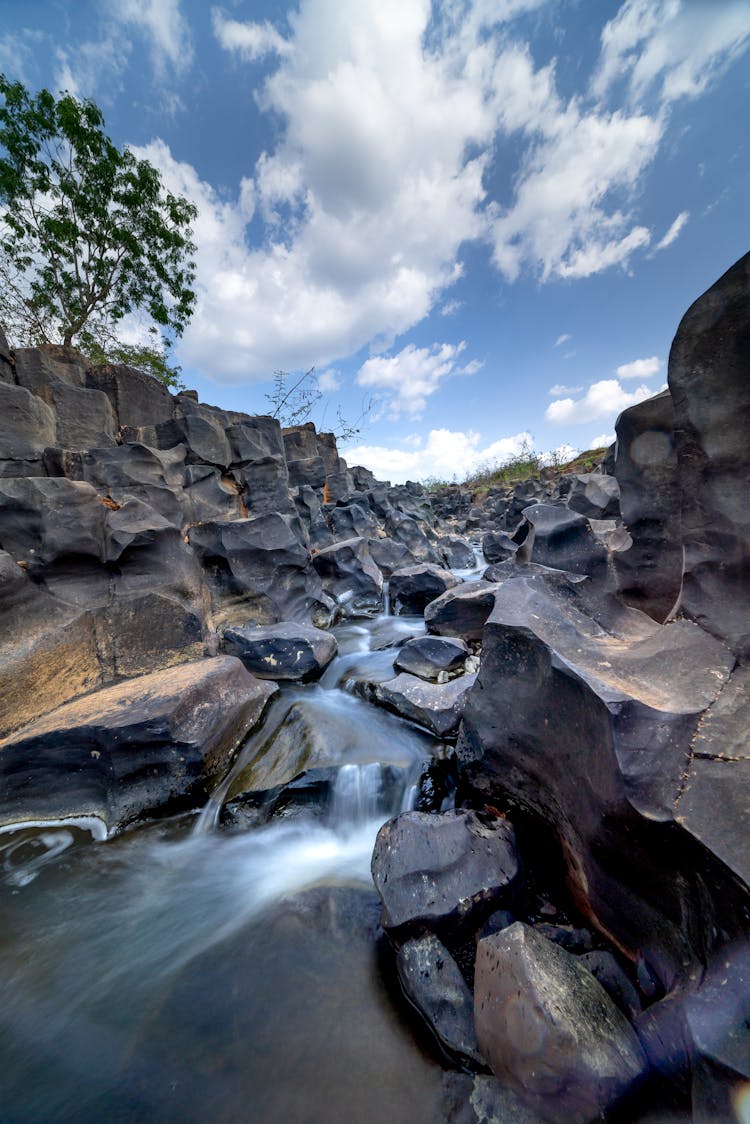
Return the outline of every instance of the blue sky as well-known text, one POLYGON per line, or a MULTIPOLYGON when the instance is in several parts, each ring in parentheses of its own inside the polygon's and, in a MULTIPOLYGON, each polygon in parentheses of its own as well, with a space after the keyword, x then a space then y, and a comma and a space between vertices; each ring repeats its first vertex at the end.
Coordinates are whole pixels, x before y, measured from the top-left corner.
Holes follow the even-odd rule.
POLYGON ((349 420, 371 404, 363 431, 345 455, 390 479, 463 476, 478 464, 509 456, 529 437, 537 450, 587 447, 611 434, 619 409, 661 389, 674 328, 691 301, 748 249, 750 181, 750 0, 356 0, 298 0, 297 5, 237 0, 214 6, 201 0, 2 0, 0 70, 27 83, 92 97, 102 106, 112 139, 139 149, 161 168, 166 182, 197 202, 198 308, 177 350, 185 381, 209 403, 266 413, 273 370, 316 371, 325 394, 314 421, 333 427, 338 406, 349 420))

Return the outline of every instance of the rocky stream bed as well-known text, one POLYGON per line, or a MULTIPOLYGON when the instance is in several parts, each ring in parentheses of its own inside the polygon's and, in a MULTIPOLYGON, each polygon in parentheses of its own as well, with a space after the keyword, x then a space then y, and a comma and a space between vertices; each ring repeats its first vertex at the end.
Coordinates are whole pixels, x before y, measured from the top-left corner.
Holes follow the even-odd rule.
POLYGON ((748 770, 750 611, 747 430, 750 417, 750 255, 744 257, 685 313, 671 352, 668 390, 620 415, 616 444, 593 473, 554 474, 481 493, 385 484, 342 460, 330 435, 204 405, 125 367, 95 367, 67 348, 0 350, 0 1119, 4 1121, 230 1120, 338 1122, 745 1121, 750 1120, 750 774, 748 770))

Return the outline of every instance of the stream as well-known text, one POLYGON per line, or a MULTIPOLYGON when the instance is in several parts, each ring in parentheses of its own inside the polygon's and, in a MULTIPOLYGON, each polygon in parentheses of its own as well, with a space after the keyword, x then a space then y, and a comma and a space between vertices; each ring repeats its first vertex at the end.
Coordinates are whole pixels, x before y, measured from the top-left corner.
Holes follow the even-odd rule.
POLYGON ((0 1120, 10 1122, 155 1120, 293 1122, 432 1122, 440 1119, 442 1068, 406 1026, 379 963, 378 902, 370 877, 370 858, 379 825, 413 803, 420 770, 439 745, 433 737, 351 693, 355 677, 390 678, 396 646, 425 630, 423 620, 385 615, 337 626, 339 654, 317 685, 283 688, 203 811, 141 826, 108 840, 95 839, 96 824, 29 827, 0 835, 0 893, 4 923, 0 937, 0 1120), (240 832, 218 827, 222 804, 251 777, 255 788, 272 787, 313 766, 336 770, 325 805, 296 808, 294 814, 240 832))

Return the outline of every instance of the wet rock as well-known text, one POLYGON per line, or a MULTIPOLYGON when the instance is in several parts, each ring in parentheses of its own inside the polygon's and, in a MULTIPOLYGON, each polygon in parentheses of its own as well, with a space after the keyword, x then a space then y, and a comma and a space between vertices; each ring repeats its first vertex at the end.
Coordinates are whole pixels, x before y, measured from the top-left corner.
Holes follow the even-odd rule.
POLYGON ((454 959, 442 943, 432 934, 405 942, 398 951, 396 961, 399 980, 405 995, 421 1014, 443 1048, 449 1055, 469 1060, 484 1066, 474 1030, 473 997, 454 959))
POLYGON ((497 1077, 507 1083, 545 1120, 588 1123, 633 1089, 644 1076, 647 1063, 635 1032, 595 978, 575 958, 518 921, 510 927, 478 943, 475 979, 475 1023, 479 1045, 497 1077))
POLYGON ((382 605, 383 575, 373 561, 365 540, 361 538, 353 538, 322 549, 313 556, 313 565, 322 582, 323 588, 347 612, 352 613, 373 611, 382 605))
POLYGON ((251 673, 262 679, 307 681, 317 679, 336 655, 338 647, 335 637, 330 633, 312 626, 291 622, 283 622, 275 625, 263 626, 252 623, 225 628, 222 642, 223 650, 228 654, 239 657, 251 673))
POLYGON ((637 990, 622 967, 610 952, 603 950, 584 952, 579 958, 579 962, 596 978, 613 1001, 631 1021, 640 1013, 642 1006, 637 990))
POLYGON ((467 641, 481 640, 485 623, 493 609, 497 585, 480 580, 473 582, 466 582, 444 594, 428 604, 424 614, 427 630, 431 633, 443 636, 457 637, 467 641))
POLYGON ((567 507, 591 519, 601 520, 620 517, 620 488, 616 477, 598 473, 582 473, 572 475, 567 496, 567 507))
POLYGON ((199 558, 211 593, 214 611, 230 620, 250 618, 263 625, 286 620, 311 621, 316 624, 328 624, 330 620, 330 602, 326 603, 320 579, 310 564, 310 556, 293 531, 290 518, 278 513, 229 522, 211 522, 196 525, 189 530, 189 541, 199 558))
POLYGON ((398 570, 393 573, 390 580, 390 589, 391 603, 397 616, 402 613, 413 615, 421 615, 429 603, 457 585, 457 580, 449 571, 430 564, 422 564, 398 570))
POLYGON ((473 548, 467 540, 456 536, 442 536, 437 541, 436 546, 447 568, 463 570, 472 569, 476 566, 476 559, 473 548))
POLYGON ((443 1118, 447 1124, 539 1124, 539 1117, 510 1090, 494 1077, 481 1074, 474 1076, 456 1073, 445 1073, 443 1081, 444 1094, 442 1106, 443 1118))
MULTIPOLYGON (((723 925, 737 926, 742 893, 725 884, 708 908, 704 880, 722 879, 706 852, 699 858, 687 833, 674 830, 683 812, 685 775, 705 764, 692 752, 695 740, 732 669, 733 657, 724 646, 687 620, 660 626, 635 610, 621 610, 601 624, 588 615, 582 585, 562 586, 542 574, 520 573, 495 588, 495 608, 484 629, 482 661, 476 686, 467 698, 458 750, 464 761, 478 757, 484 777, 499 784, 514 799, 541 815, 560 836, 575 897, 601 929, 615 935, 621 946, 644 953, 664 986, 669 986, 681 964, 699 954, 718 913, 724 914, 723 925)), ((729 811, 725 828, 712 828, 716 835, 743 837, 739 821, 729 811)))
POLYGON ((372 875, 383 904, 381 923, 385 929, 456 929, 469 920, 479 919, 512 893, 519 871, 513 827, 506 819, 483 819, 477 813, 462 811, 435 815, 418 812, 407 812, 388 822, 379 831, 372 858, 372 875))
POLYGON ((205 799, 206 786, 225 770, 238 744, 255 725, 276 688, 251 677, 238 660, 227 656, 185 664, 124 682, 72 701, 0 742, 0 822, 5 824, 84 815, 97 816, 112 832, 146 813, 179 801, 205 799))
POLYGON ((750 655, 750 535, 748 531, 746 484, 748 465, 747 424, 750 413, 750 383, 746 377, 750 358, 750 254, 744 256, 689 308, 680 324, 670 352, 668 380, 675 411, 675 442, 678 460, 684 559, 681 610, 728 644, 739 655, 750 655))
POLYGON ((661 622, 665 621, 676 605, 681 589, 683 556, 677 459, 674 443, 674 409, 669 391, 665 391, 626 410, 618 417, 616 425, 617 439, 614 471, 620 487, 622 516, 632 540, 631 548, 616 553, 614 560, 618 591, 626 602, 661 622))
POLYGON ((467 644, 460 639, 431 636, 424 636, 411 639, 399 649, 394 661, 395 670, 409 673, 427 681, 437 681, 441 673, 452 675, 461 673, 470 650, 467 644))
POLYGON ((502 531, 493 531, 484 535, 482 539, 482 551, 487 562, 491 564, 502 562, 512 558, 518 549, 518 546, 508 534, 502 531))
POLYGON ((468 674, 444 683, 430 683, 412 674, 401 673, 392 679, 371 685, 370 696, 374 701, 433 732, 439 738, 456 736, 463 711, 466 697, 477 676, 468 674))

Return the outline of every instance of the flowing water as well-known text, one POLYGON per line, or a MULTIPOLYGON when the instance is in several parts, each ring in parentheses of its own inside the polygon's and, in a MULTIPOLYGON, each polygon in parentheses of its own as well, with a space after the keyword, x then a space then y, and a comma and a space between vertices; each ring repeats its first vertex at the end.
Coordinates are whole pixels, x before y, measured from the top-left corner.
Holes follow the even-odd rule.
POLYGON ((151 1120, 297 1122, 439 1121, 442 1071, 403 1025, 378 963, 378 903, 368 870, 378 827, 413 802, 418 774, 435 744, 424 733, 349 693, 356 678, 382 679, 391 675, 394 646, 423 631, 422 619, 382 617, 338 627, 340 654, 317 686, 283 689, 204 811, 141 827, 106 841, 94 838, 97 825, 83 821, 31 827, 0 835, 0 1121, 11 1122, 151 1120), (247 831, 217 830, 222 804, 252 779, 255 787, 272 787, 313 766, 333 770, 326 803, 247 831))

